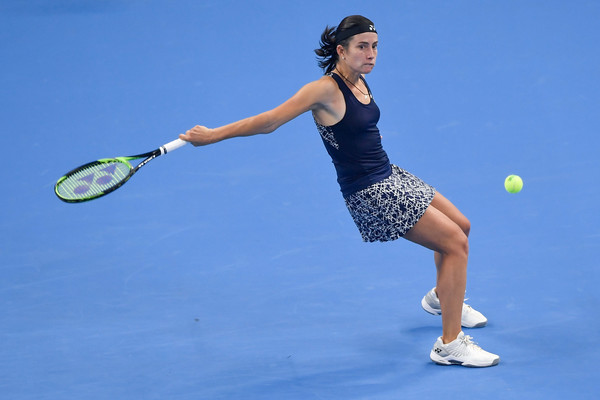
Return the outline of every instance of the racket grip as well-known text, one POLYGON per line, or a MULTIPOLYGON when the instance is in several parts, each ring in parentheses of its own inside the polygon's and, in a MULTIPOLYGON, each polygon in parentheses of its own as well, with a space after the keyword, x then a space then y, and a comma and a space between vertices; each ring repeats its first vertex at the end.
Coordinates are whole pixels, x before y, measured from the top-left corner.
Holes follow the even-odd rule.
POLYGON ((160 147, 161 155, 162 155, 177 149, 187 144, 188 142, 182 140, 178 138, 178 139, 172 141, 160 147))

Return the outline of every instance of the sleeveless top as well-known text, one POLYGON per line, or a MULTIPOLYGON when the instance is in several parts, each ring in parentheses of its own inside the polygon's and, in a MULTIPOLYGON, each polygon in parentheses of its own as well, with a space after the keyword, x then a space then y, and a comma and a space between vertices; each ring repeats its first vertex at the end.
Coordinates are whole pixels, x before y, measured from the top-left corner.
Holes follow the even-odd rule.
POLYGON ((381 137, 377 124, 381 112, 372 97, 370 89, 362 76, 361 77, 371 97, 369 104, 362 104, 355 96, 344 82, 341 77, 334 73, 329 74, 337 83, 345 99, 346 111, 343 119, 333 126, 325 126, 320 124, 315 120, 319 133, 336 169, 338 180, 342 194, 346 197, 385 179, 390 176, 392 171, 389 159, 381 144, 381 137))

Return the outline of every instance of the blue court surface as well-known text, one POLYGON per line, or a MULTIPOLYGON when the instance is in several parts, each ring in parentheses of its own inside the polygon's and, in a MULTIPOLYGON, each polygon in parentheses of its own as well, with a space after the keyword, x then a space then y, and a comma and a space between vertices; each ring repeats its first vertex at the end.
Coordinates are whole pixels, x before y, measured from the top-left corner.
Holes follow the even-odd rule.
POLYGON ((3 135, 2 208, 0 242, 0 399, 476 399, 597 399, 600 395, 599 241, 600 2, 591 0, 309 1, 0 0, 0 115, 3 135), (201 148, 185 147, 151 162, 121 189, 101 199, 79 205, 60 202, 53 193, 54 182, 71 168, 98 158, 136 154, 155 149, 195 125, 218 126, 270 109, 322 74, 313 53, 323 29, 352 14, 364 14, 376 23, 380 42, 377 66, 367 78, 382 113, 379 125, 390 160, 432 184, 462 210, 472 223, 468 291, 469 303, 489 317, 487 328, 465 330, 485 349, 501 355, 500 365, 485 369, 437 366, 428 359, 431 347, 441 332, 441 320, 422 311, 419 300, 436 284, 432 252, 403 240, 382 244, 363 244, 339 192, 334 171, 309 113, 270 134, 232 140, 201 148), (502 186, 507 174, 519 174, 526 184, 520 194, 508 194, 502 186))

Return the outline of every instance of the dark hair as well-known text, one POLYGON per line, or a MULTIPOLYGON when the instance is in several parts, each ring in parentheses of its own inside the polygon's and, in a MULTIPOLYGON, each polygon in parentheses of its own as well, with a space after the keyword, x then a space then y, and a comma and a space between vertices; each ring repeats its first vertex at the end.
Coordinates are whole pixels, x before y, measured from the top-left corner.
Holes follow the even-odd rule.
POLYGON ((337 45, 341 45, 346 48, 351 38, 351 37, 338 42, 336 40, 336 33, 341 32, 360 25, 374 25, 373 22, 365 17, 358 15, 352 15, 343 19, 337 27, 331 27, 327 26, 321 35, 320 48, 314 50, 319 59, 318 64, 326 73, 330 73, 335 67, 338 61, 337 45))

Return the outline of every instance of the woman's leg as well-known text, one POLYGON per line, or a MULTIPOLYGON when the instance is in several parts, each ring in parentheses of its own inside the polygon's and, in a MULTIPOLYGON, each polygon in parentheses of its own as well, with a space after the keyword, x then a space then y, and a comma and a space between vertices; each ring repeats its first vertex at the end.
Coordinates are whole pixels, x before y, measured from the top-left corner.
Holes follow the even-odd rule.
MULTIPOLYGON (((437 191, 431 203, 431 205, 443 213, 460 227, 460 228, 468 238, 471 226, 469 220, 459 211, 457 207, 453 204, 446 198, 437 191)), ((436 267, 441 261, 439 252, 434 252, 434 258, 436 267)))
POLYGON ((465 234, 467 236, 469 236, 471 226, 469 220, 459 211, 457 207, 452 204, 448 199, 438 192, 436 192, 432 201, 431 205, 443 213, 455 223, 456 223, 465 234))
POLYGON ((444 197, 437 194, 425 213, 417 223, 404 237, 408 240, 419 244, 436 252, 437 282, 436 289, 442 310, 442 326, 443 330, 442 339, 445 344, 454 340, 461 331, 461 323, 462 309, 466 287, 466 281, 468 254, 468 220, 444 197), (447 215, 444 211, 448 212, 451 216, 447 215), (436 203, 441 209, 436 208, 436 203))

